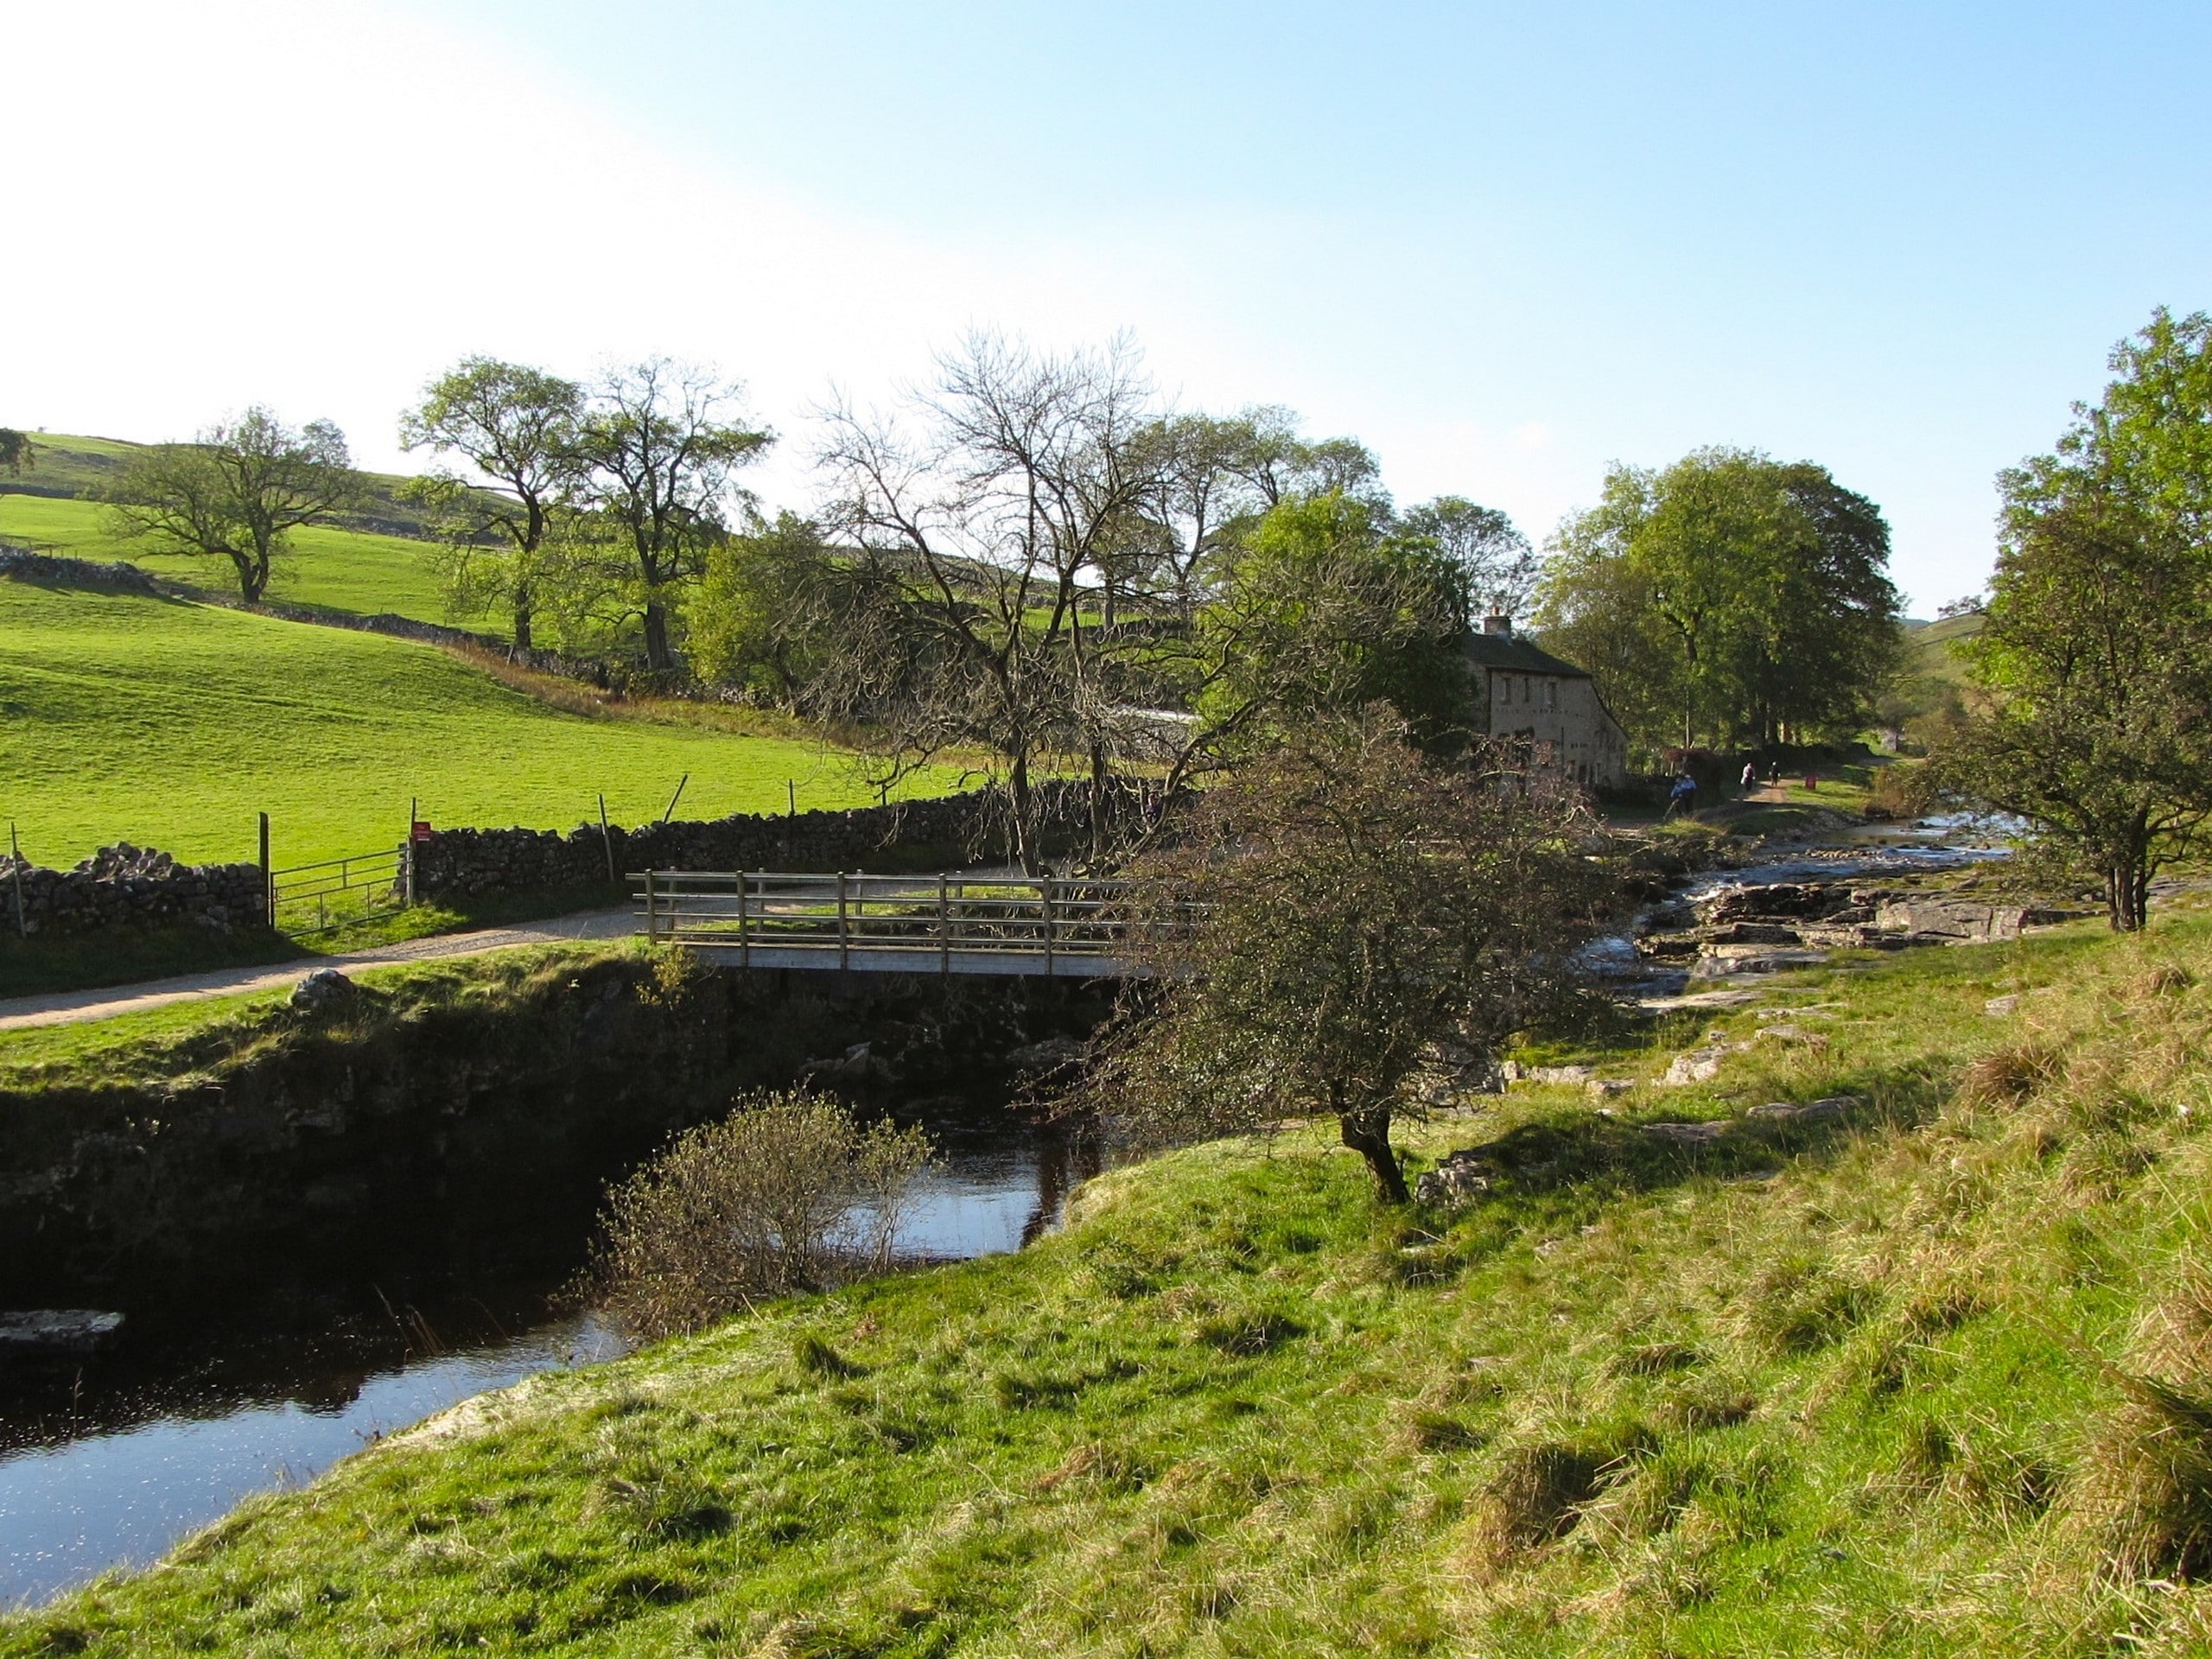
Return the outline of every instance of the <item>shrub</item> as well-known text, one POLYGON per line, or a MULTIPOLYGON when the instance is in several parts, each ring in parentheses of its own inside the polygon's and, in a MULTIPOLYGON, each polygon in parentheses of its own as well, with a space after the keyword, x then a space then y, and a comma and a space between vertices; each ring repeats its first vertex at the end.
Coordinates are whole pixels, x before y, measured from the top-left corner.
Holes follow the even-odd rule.
POLYGON ((636 1335, 649 1339, 697 1330, 764 1297, 821 1288, 858 1273, 888 1268, 906 1194, 932 1153, 924 1133, 880 1122, 862 1128, 838 1102, 800 1091, 745 1096, 729 1117, 679 1135, 658 1156, 610 1191, 593 1261, 577 1287, 578 1300, 597 1306, 636 1335))

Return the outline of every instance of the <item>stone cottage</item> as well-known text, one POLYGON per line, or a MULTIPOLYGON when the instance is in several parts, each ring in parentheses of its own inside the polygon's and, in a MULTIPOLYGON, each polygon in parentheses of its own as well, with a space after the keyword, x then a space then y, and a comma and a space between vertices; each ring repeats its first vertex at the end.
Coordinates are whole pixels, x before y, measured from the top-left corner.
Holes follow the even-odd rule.
POLYGON ((1466 649, 1474 670, 1473 690, 1478 711, 1486 708, 1489 735, 1528 742, 1536 766, 1560 768, 1573 780, 1594 787, 1617 787, 1626 782, 1626 734, 1599 698, 1591 675, 1515 633, 1509 617, 1486 617, 1481 632, 1469 637, 1466 649))

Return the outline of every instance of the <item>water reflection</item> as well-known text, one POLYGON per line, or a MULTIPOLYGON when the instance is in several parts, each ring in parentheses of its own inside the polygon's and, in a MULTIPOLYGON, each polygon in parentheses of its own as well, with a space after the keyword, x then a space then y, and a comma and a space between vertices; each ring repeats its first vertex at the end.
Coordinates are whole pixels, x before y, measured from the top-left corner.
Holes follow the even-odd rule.
MULTIPOLYGON (((0 1374, 0 1605, 38 1603, 115 1565, 145 1565, 253 1493, 307 1483, 343 1456, 474 1395, 546 1370, 613 1357, 622 1350, 619 1334, 594 1319, 545 1319, 545 1287, 505 1287, 423 1308, 390 1301, 309 1333, 239 1332, 191 1351, 120 1351, 74 1366, 0 1374)), ((1010 1131, 1001 1122, 938 1131, 941 1162, 924 1176, 899 1231, 902 1255, 946 1261, 1016 1249, 1057 1224, 1071 1188, 1099 1171, 1103 1156, 1092 1137, 1049 1129, 1010 1131)))

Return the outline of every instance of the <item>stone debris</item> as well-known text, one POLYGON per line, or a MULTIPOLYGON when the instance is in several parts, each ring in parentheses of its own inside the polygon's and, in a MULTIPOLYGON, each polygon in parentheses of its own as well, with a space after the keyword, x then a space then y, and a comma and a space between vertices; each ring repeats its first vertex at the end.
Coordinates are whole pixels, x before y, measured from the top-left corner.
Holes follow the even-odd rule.
POLYGON ((1593 1098, 1603 1099, 1630 1091, 1636 1086, 1632 1081, 1624 1079, 1605 1079, 1592 1078, 1586 1085, 1586 1092, 1593 1098))
POLYGON ((2020 999, 2018 993, 1990 998, 1984 1004, 1985 1015, 1990 1017, 2002 1017, 2012 1014, 2017 1009, 2020 999))

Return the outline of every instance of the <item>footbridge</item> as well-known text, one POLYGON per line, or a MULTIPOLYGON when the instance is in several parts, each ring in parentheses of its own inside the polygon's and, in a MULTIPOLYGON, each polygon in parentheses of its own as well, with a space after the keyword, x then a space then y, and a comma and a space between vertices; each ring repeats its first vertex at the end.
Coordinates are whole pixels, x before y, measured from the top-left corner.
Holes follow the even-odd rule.
POLYGON ((656 870, 636 874, 643 918, 642 936, 657 943, 681 945, 720 965, 766 969, 1073 978, 1124 977, 1141 972, 1127 957, 1128 884, 1119 880, 947 873, 918 876, 656 870))

